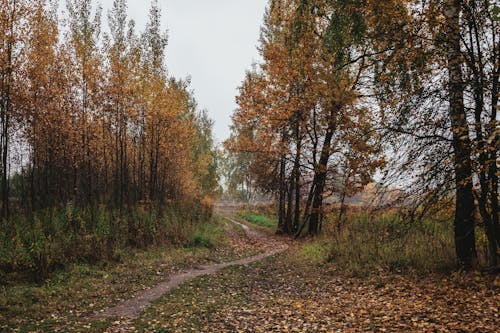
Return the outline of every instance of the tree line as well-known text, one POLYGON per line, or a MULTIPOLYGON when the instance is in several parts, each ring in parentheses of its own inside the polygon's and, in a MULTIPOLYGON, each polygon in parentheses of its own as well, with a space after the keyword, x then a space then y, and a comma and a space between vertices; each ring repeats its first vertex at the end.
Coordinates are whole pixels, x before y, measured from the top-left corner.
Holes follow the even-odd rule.
POLYGON ((66 4, 67 17, 62 20, 58 17, 57 3, 46 1, 2 0, 0 19, 1 106, 0 110, 1 136, 1 217, 8 220, 12 210, 20 208, 31 212, 70 201, 81 206, 104 204, 116 208, 130 207, 141 202, 148 202, 159 205, 189 197, 199 197, 210 193, 218 187, 211 135, 212 122, 205 113, 198 111, 187 81, 175 79, 168 74, 165 63, 165 49, 167 45, 167 34, 161 30, 161 15, 157 2, 153 2, 145 30, 138 34, 133 21, 127 18, 127 5, 125 0, 115 0, 108 14, 109 32, 102 32, 100 7, 92 8, 91 0, 68 0, 66 4))
POLYGON ((445 0, 441 1, 401 0, 382 1, 360 0, 270 0, 266 11, 259 47, 262 58, 247 74, 237 97, 238 107, 233 116, 232 137, 224 143, 232 154, 252 157, 243 159, 252 179, 250 187, 276 195, 278 207, 279 232, 300 235, 305 228, 311 236, 320 233, 327 198, 335 197, 340 204, 338 223, 344 223, 347 197, 354 195, 375 179, 382 184, 404 188, 406 195, 400 206, 411 209, 410 219, 453 198, 456 253, 460 266, 469 269, 476 267, 477 257, 475 230, 477 226, 483 226, 488 239, 489 265, 497 265, 500 236, 498 217, 498 157, 499 135, 497 113, 498 109, 500 61, 499 6, 491 1, 445 0))
POLYGON ((127 19, 127 0, 114 0, 107 17, 109 30, 102 27, 102 10, 90 0, 66 0, 63 12, 57 8, 63 2, 44 0, 0 0, 0 272, 25 271, 39 277, 58 267, 80 261, 89 262, 119 258, 125 248, 167 243, 190 245, 192 235, 204 223, 210 220, 212 206, 209 197, 218 192, 217 158, 212 135, 212 122, 205 111, 199 110, 187 80, 174 78, 168 72, 165 61, 168 35, 161 27, 161 13, 157 1, 153 1, 149 11, 149 21, 142 32, 137 32, 134 21, 127 19))

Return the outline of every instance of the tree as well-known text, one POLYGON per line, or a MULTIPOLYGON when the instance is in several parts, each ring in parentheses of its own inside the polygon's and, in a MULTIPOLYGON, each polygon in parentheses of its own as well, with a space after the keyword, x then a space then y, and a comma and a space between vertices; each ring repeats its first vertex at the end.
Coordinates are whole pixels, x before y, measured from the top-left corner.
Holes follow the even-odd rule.
POLYGON ((485 138, 495 138, 492 116, 496 118, 498 87, 498 43, 496 31, 498 25, 493 18, 493 4, 488 1, 452 1, 426 2, 412 1, 407 5, 412 15, 408 25, 412 32, 402 39, 403 43, 384 62, 379 76, 392 76, 397 84, 386 84, 380 92, 379 100, 385 110, 383 127, 398 141, 402 159, 403 177, 416 180, 409 184, 413 189, 412 197, 419 199, 415 207, 423 212, 440 198, 455 197, 456 252, 460 266, 468 270, 475 266, 476 257, 474 240, 475 224, 475 209, 478 208, 489 239, 490 265, 494 266, 496 261, 495 222, 498 199, 495 189, 498 185, 495 174, 497 155, 497 141, 485 138), (395 99, 391 95, 398 96, 399 101, 394 103, 395 99), (478 204, 476 208, 474 195, 478 204))
POLYGON ((72 54, 74 65, 78 70, 74 79, 77 90, 73 105, 76 117, 76 125, 81 131, 81 138, 78 143, 84 152, 78 155, 77 166, 74 171, 75 187, 75 198, 79 195, 85 199, 87 205, 92 203, 95 197, 93 183, 94 185, 93 165, 96 148, 91 129, 92 118, 99 112, 100 82, 101 57, 98 51, 98 46, 100 34, 101 16, 101 9, 97 8, 96 13, 92 17, 92 0, 67 0, 67 6, 69 17, 69 28, 68 41, 72 54))
POLYGON ((357 23, 362 23, 359 4, 322 1, 271 1, 265 19, 260 48, 263 58, 263 63, 247 75, 237 100, 240 107, 233 116, 234 134, 227 146, 233 151, 246 151, 254 153, 254 169, 269 179, 268 189, 277 194, 278 200, 279 232, 299 234, 306 225, 310 234, 315 235, 320 231, 323 217, 323 204, 325 193, 331 193, 335 183, 334 176, 338 170, 334 165, 343 165, 351 151, 358 151, 370 164, 353 164, 360 167, 352 171, 352 183, 365 183, 369 178, 365 174, 370 174, 380 162, 377 156, 378 145, 370 130, 370 110, 363 106, 359 97, 359 92, 365 83, 365 74, 369 75, 372 64, 366 62, 364 55, 367 51, 363 38, 363 29, 359 29, 357 23), (309 191, 305 199, 305 207, 300 208, 303 184, 309 184, 309 191), (302 209, 305 214, 299 227, 299 215, 302 209), (364 138, 365 145, 358 144, 360 136, 364 138))
POLYGON ((474 201, 472 190, 473 186, 471 159, 471 146, 463 99, 464 91, 461 66, 462 62, 460 43, 460 25, 459 20, 461 9, 459 0, 448 0, 444 12, 446 18, 447 50, 446 56, 448 61, 449 83, 449 110, 453 136, 454 161, 456 190, 455 229, 455 238, 458 263, 468 269, 473 267, 476 256, 475 240, 474 201))
POLYGON ((2 206, 0 210, 0 219, 7 219, 9 216, 9 185, 11 140, 13 135, 13 124, 15 120, 16 107, 19 102, 17 99, 18 94, 21 90, 21 82, 17 75, 24 59, 22 46, 23 44, 23 37, 26 33, 27 25, 23 17, 29 16, 29 8, 24 0, 2 0, 0 8, 0 42, 2 46, 0 50, 0 152, 1 194, 2 206))
POLYGON ((188 82, 170 77, 165 66, 166 33, 161 31, 161 15, 157 2, 153 2, 150 12, 150 21, 142 35, 136 36, 134 21, 127 21, 125 0, 115 0, 109 13, 110 33, 102 38, 100 31, 100 8, 93 8, 91 0, 68 0, 67 7, 69 16, 66 37, 61 40, 56 5, 48 1, 38 0, 29 5, 19 0, 2 2, 0 19, 4 49, 0 48, 1 74, 1 124, 3 132, 1 146, 3 203, 2 212, 7 218, 9 207, 9 176, 16 180, 16 196, 20 196, 23 208, 32 216, 47 208, 55 209, 70 202, 81 209, 90 211, 93 224, 98 206, 104 205, 110 209, 118 209, 121 214, 132 211, 137 205, 146 203, 162 210, 168 203, 190 200, 200 201, 205 195, 215 195, 218 187, 217 161, 212 134, 212 123, 205 112, 199 112, 188 82), (10 154, 15 148, 21 157, 20 162, 10 154))

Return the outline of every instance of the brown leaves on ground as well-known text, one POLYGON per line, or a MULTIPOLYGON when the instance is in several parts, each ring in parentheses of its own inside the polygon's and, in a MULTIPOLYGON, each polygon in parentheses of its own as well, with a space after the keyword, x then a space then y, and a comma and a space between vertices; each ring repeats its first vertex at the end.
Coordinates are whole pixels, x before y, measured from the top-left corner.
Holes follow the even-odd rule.
MULTIPOLYGON (((136 321, 116 318, 104 321, 90 321, 84 314, 103 306, 115 304, 117 297, 128 298, 131 291, 154 285, 154 280, 165 279, 164 273, 175 271, 176 264, 195 265, 208 260, 218 261, 232 256, 236 257, 283 244, 283 239, 271 237, 248 239, 240 229, 225 225, 231 239, 218 251, 208 253, 206 259, 200 252, 191 258, 180 250, 168 254, 164 252, 137 258, 114 270, 103 272, 99 279, 93 271, 87 276, 81 274, 56 285, 37 288, 42 300, 9 309, 10 319, 4 318, 0 326, 2 331, 22 329, 27 332, 58 331, 107 332, 361 332, 494 332, 500 325, 498 283, 491 282, 492 278, 479 275, 432 275, 396 274, 381 270, 372 272, 366 276, 352 277, 335 264, 312 264, 299 255, 301 244, 296 244, 285 253, 247 266, 228 267, 216 274, 199 277, 166 294, 145 311, 136 321), (119 280, 122 287, 128 290, 120 295, 108 284, 110 279, 119 280), (55 294, 65 288, 76 293, 78 287, 78 296, 69 292, 65 300, 55 294), (67 313, 71 309, 77 309, 78 313, 67 313), (29 313, 30 319, 23 318, 29 313)), ((14 296, 33 292, 34 288, 24 290, 20 286, 11 290, 10 299, 4 306, 13 306, 14 296)))
POLYGON ((365 277, 348 276, 331 266, 308 265, 297 261, 293 254, 295 249, 290 249, 287 255, 281 255, 247 267, 232 268, 213 276, 199 279, 166 296, 145 314, 137 323, 136 327, 146 331, 188 332, 192 331, 215 332, 364 332, 494 332, 500 325, 498 288, 486 282, 485 278, 477 275, 448 277, 442 275, 424 276, 406 276, 380 271, 365 277))

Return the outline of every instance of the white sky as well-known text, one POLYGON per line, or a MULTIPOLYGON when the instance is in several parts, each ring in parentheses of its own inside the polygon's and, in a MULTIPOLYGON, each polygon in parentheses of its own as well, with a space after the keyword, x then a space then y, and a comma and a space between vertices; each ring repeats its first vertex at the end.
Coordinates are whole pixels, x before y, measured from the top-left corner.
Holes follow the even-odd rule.
MULTIPOLYGON (((166 60, 169 73, 178 78, 184 78, 191 75, 191 85, 200 108, 206 108, 211 118, 215 121, 214 130, 215 137, 219 143, 229 136, 230 115, 236 106, 235 99, 237 88, 244 78, 245 70, 251 67, 252 62, 258 60, 258 54, 256 47, 267 0, 158 0, 162 13, 163 27, 169 31, 169 41, 166 60)), ((128 8, 129 16, 136 21, 137 30, 142 30, 147 22, 150 5, 150 0, 128 0, 128 8)), ((103 26, 107 27, 106 17, 113 0, 94 0, 103 6, 103 26)))

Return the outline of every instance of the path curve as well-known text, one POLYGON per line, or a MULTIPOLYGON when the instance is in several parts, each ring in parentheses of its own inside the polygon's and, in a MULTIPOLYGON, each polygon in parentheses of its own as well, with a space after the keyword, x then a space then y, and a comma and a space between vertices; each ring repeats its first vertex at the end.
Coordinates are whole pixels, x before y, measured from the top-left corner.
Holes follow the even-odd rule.
MULTIPOLYGON (((115 306, 102 310, 93 317, 94 320, 109 318, 127 318, 132 319, 136 318, 153 302, 161 297, 168 292, 184 283, 197 277, 206 275, 213 274, 224 268, 232 266, 245 265, 256 262, 268 257, 275 255, 284 251, 290 247, 285 242, 281 242, 276 248, 257 255, 229 262, 205 265, 200 267, 187 270, 183 272, 171 276, 166 280, 151 288, 137 293, 133 298, 121 302, 115 306)), ((254 229, 229 217, 220 215, 225 219, 242 227, 248 238, 259 239, 264 239, 269 238, 269 236, 254 229)))

